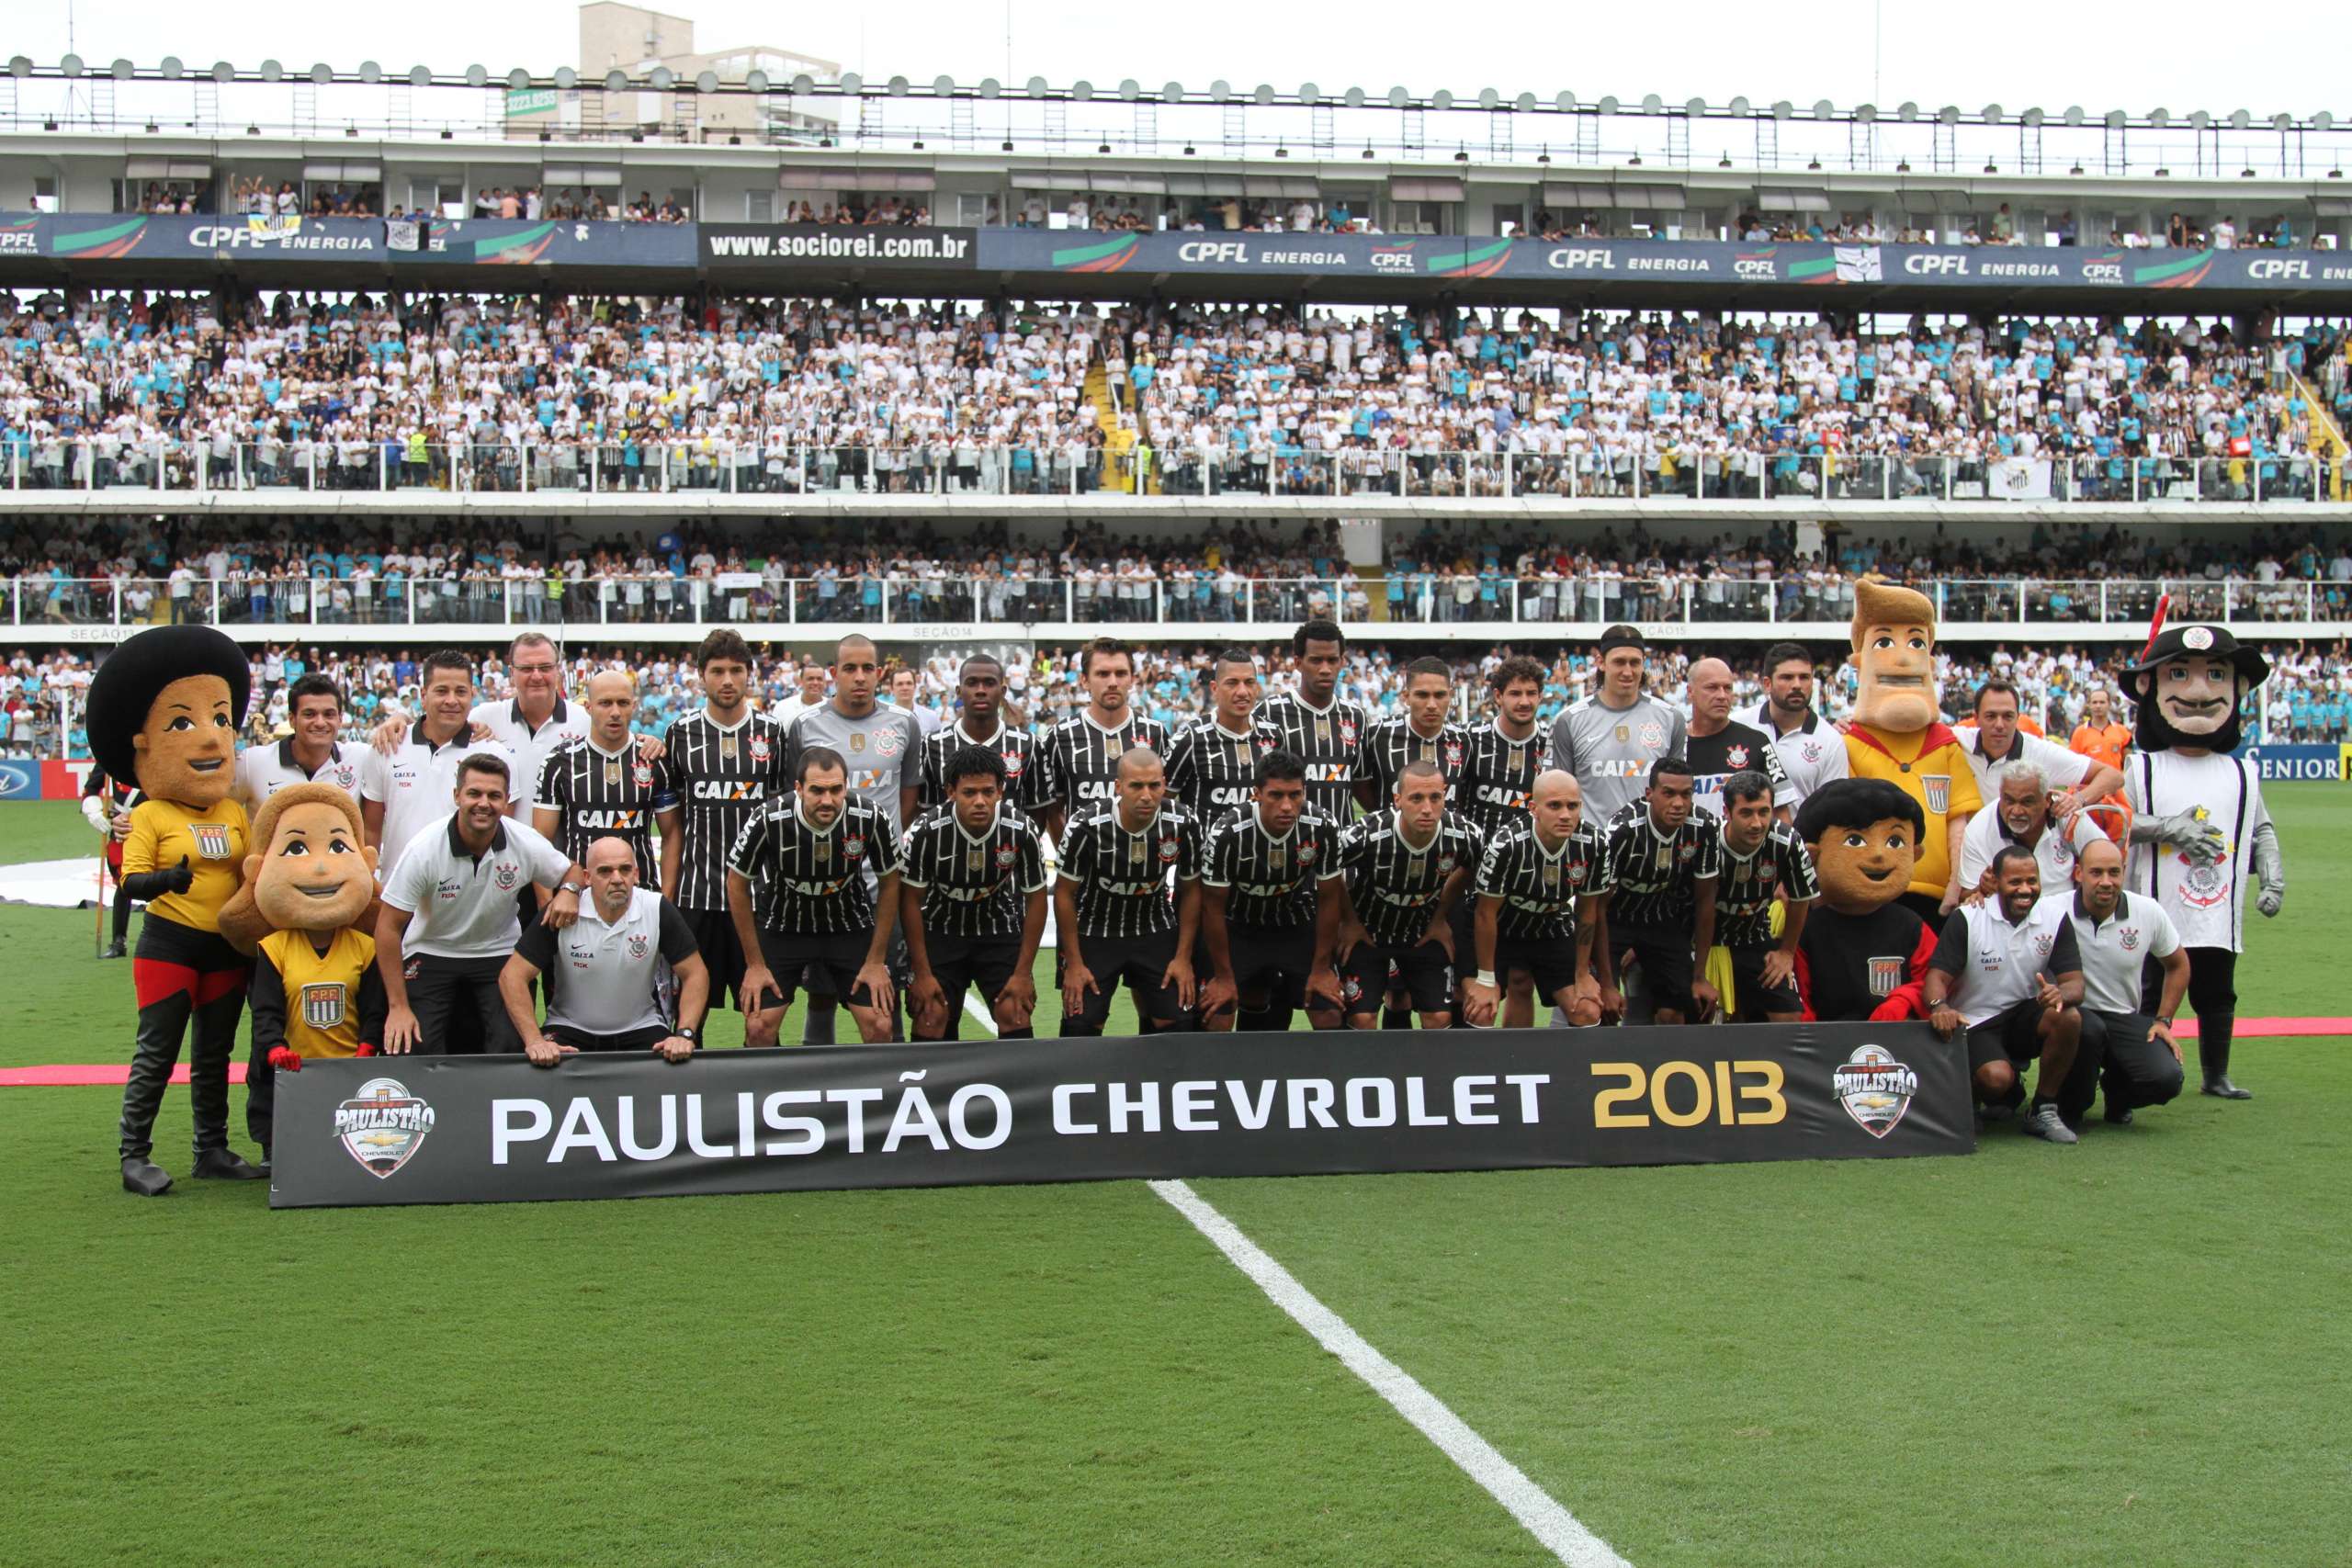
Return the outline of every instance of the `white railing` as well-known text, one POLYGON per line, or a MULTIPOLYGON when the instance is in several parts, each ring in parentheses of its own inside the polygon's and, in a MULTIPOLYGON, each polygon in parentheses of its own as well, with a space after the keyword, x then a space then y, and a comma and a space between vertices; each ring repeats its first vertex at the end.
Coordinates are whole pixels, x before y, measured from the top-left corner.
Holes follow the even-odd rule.
POLYGON ((0 492, 332 493, 436 494, 1095 496, 1116 494, 1365 498, 1849 502, 1962 502, 2305 503, 2345 499, 2337 464, 2300 451, 2161 458, 2114 453, 2024 459, 1896 453, 1831 454, 1778 447, 1464 452, 1363 446, 1319 451, 1275 446, 1197 447, 1112 454, 1091 445, 982 446, 949 439, 901 446, 748 445, 708 439, 431 443, 359 439, 261 442, 44 438, 0 432, 0 492))
MULTIPOLYGON (((1577 578, 1404 571, 1379 578, 1075 578, 889 572, 791 577, 730 572, 712 579, 639 576, 404 579, 401 576, 90 579, 31 575, 0 580, 0 616, 11 626, 141 626, 186 621, 231 627, 357 626, 838 626, 920 628, 935 626, 1290 626, 1315 616, 1360 626, 1521 626, 1628 621, 1696 626, 1844 625, 1853 613, 1849 584, 1603 575, 1577 578)), ((2160 595, 2172 595, 2171 616, 2248 626, 2309 624, 2352 626, 2352 582, 2290 579, 2267 583, 2247 579, 2013 579, 1941 580, 1926 584, 1944 622, 2041 628, 2146 626, 2160 595)))

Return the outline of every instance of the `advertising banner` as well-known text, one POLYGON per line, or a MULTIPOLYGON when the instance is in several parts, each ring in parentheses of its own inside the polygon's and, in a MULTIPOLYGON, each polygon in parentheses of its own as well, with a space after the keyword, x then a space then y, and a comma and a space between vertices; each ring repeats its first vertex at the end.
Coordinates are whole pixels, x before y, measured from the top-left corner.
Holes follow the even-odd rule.
POLYGON ((390 255, 396 264, 502 265, 606 266, 692 269, 696 260, 693 225, 675 223, 499 219, 435 220, 417 224, 414 241, 393 245, 390 255))
POLYGON ((2259 743, 2241 748, 2237 755, 2256 764, 2260 780, 2308 780, 2340 781, 2352 775, 2352 745, 2337 742, 2312 743, 2259 743))
POLYGON ((548 1070, 512 1057, 401 1056, 314 1062, 279 1079, 271 1204, 281 1207, 517 1201, 1122 1179, 1510 1168, 1965 1154, 1974 1147, 1964 1050, 1917 1023, 1460 1032, 1159 1035, 1148 1040, 1021 1040, 924 1045, 708 1052, 674 1066, 647 1054, 581 1054, 548 1070))
POLYGON ((859 269, 968 270, 978 265, 982 231, 932 227, 717 224, 698 224, 701 264, 714 273, 730 274, 766 271, 786 275, 797 270, 859 269))

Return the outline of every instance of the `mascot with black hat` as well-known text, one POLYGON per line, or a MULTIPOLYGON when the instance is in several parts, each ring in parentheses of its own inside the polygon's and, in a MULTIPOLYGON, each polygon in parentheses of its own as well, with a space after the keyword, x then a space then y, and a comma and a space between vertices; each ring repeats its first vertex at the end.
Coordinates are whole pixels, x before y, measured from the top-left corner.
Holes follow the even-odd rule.
MULTIPOLYGON (((2241 708, 2269 673, 2267 660, 2219 626, 2189 625, 2160 630, 2121 681, 2136 707, 2136 755, 2126 759, 2127 791, 2132 812, 2128 886, 2159 902, 2177 928, 2190 961, 2188 998, 2197 1014, 2203 1094, 2233 1100, 2252 1098, 2228 1077, 2235 1006, 2234 966, 2243 946, 2243 906, 2250 881, 2256 888, 2255 905, 2266 918, 2278 915, 2285 894, 2284 855, 2263 801, 2256 764, 2233 755, 2241 740, 2241 708)), ((2158 992, 2152 965, 2143 1010, 2156 1017, 2158 992)))
POLYGON ((219 911, 241 886, 250 835, 246 812, 232 794, 237 741, 251 691, 245 655, 229 637, 209 626, 174 626, 141 631, 106 657, 90 682, 86 726, 95 760, 111 778, 135 779, 144 798, 133 810, 123 854, 123 886, 147 905, 132 967, 139 1010, 135 1052, 124 1095, 119 1131, 123 1186, 135 1195, 161 1196, 173 1179, 151 1160, 153 1128, 186 1036, 189 1048, 195 1176, 248 1180, 263 1174, 228 1147, 228 1074, 248 981, 248 961, 220 933, 219 911))

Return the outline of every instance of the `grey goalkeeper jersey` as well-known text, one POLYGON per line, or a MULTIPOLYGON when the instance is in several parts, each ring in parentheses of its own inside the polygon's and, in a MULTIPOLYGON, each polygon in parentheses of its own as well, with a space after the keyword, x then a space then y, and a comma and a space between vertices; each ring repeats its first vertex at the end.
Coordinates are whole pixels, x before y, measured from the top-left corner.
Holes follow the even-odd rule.
POLYGON ((904 829, 899 818, 900 788, 915 786, 920 779, 922 739, 917 719, 909 712, 881 703, 862 718, 846 717, 831 702, 802 711, 793 721, 786 750, 786 778, 796 778, 799 752, 810 747, 828 748, 841 754, 845 761, 849 793, 884 817, 895 843, 904 829))
POLYGON ((1623 710, 1606 706, 1598 696, 1580 701, 1555 716, 1550 736, 1550 766, 1569 772, 1577 781, 1583 793, 1583 820, 1607 824, 1628 804, 1645 797, 1649 769, 1660 758, 1683 755, 1687 746, 1684 715, 1646 694, 1623 710))

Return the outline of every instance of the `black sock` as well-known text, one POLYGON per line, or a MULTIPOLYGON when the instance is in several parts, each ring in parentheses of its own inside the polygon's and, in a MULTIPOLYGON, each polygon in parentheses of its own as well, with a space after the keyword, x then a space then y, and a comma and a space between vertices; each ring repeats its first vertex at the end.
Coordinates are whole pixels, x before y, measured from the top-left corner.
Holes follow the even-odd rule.
POLYGON ((1237 1032, 1272 1032, 1285 1026, 1275 1021, 1277 1012, 1271 1007, 1255 1009, 1244 1006, 1238 1009, 1235 1026, 1237 1032))
POLYGON ((1408 1030, 1414 1026, 1414 1012, 1410 1007, 1400 1007, 1384 1004, 1381 1013, 1380 1027, 1384 1030, 1408 1030))
POLYGON ((126 941, 133 901, 128 893, 118 888, 112 908, 112 944, 123 945, 126 941))
POLYGON ((999 1038, 1007 1040, 1015 1039, 1033 1039, 1036 1037, 1034 1027, 1023 1027, 1016 1029, 1008 1028, 1001 1031, 999 1038))
POLYGON ((1138 1036, 1155 1034, 1161 1032, 1154 1021, 1146 1015, 1138 1014, 1136 1025, 1136 1032, 1138 1036))
POLYGON ((1065 1018, 1059 1031, 1059 1038, 1093 1038, 1102 1036, 1102 1027, 1075 1018, 1065 1018))

